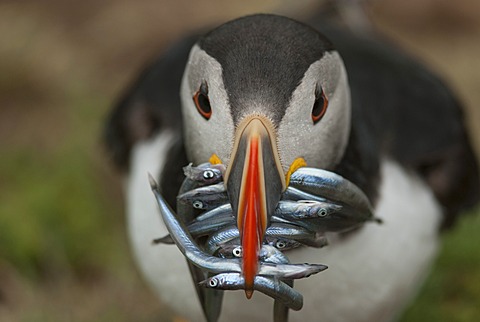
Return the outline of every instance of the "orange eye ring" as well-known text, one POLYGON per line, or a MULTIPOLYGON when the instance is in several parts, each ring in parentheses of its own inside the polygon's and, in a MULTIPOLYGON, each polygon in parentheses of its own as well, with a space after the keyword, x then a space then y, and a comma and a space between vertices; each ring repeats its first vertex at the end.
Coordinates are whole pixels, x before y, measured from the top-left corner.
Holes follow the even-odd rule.
POLYGON ((207 85, 206 83, 202 83, 199 90, 194 94, 193 99, 194 102, 198 112, 199 112, 201 116, 207 120, 209 120, 212 114, 212 109, 210 103, 210 101, 208 95, 208 90, 207 85))
POLYGON ((328 105, 328 100, 326 96, 323 91, 323 90, 318 94, 316 94, 316 98, 313 106, 311 115, 314 124, 318 123, 323 117, 326 112, 328 105))

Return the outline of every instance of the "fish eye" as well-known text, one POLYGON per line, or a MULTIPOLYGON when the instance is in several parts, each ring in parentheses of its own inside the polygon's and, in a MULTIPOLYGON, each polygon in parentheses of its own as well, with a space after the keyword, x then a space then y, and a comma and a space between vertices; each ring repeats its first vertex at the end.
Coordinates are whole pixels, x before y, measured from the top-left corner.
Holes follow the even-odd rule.
POLYGON ((327 214, 327 210, 324 208, 322 208, 318 211, 318 215, 321 217, 325 217, 327 214))
POLYGON ((311 116, 314 124, 318 123, 323 117, 327 109, 328 105, 328 100, 322 88, 321 87, 317 87, 315 93, 315 101, 312 109, 311 116))
POLYGON ((195 200, 192 204, 192 206, 196 209, 203 209, 204 206, 202 201, 198 200, 195 200))
POLYGON ((235 257, 241 257, 242 255, 242 250, 241 246, 237 246, 239 247, 234 248, 232 252, 235 257))
POLYGON ((214 287, 213 288, 218 286, 218 282, 216 278, 211 278, 208 283, 210 287, 214 287))
POLYGON ((215 175, 213 171, 211 170, 206 170, 205 172, 204 170, 203 177, 203 178, 207 180, 210 179, 214 178, 214 174, 215 175))
POLYGON ((193 99, 194 102, 198 112, 207 120, 209 120, 212 114, 212 111, 209 98, 208 95, 208 87, 206 82, 202 82, 202 83, 198 91, 194 94, 193 99))
POLYGON ((286 245, 285 241, 279 240, 278 242, 277 240, 276 247, 276 248, 281 249, 285 248, 286 246, 286 245))

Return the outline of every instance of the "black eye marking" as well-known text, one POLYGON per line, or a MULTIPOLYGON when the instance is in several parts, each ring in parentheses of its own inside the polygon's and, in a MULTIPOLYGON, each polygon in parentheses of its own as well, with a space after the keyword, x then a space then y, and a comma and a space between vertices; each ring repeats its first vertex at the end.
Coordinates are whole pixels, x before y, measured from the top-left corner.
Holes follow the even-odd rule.
POLYGON ((207 120, 209 120, 212 114, 212 111, 209 98, 208 95, 208 87, 206 82, 202 82, 202 83, 198 91, 194 94, 193 99, 194 102, 198 112, 207 120))
POLYGON ((314 124, 318 123, 321 120, 325 113, 327 109, 328 105, 328 100, 322 88, 318 86, 315 92, 315 101, 312 110, 311 116, 314 124))

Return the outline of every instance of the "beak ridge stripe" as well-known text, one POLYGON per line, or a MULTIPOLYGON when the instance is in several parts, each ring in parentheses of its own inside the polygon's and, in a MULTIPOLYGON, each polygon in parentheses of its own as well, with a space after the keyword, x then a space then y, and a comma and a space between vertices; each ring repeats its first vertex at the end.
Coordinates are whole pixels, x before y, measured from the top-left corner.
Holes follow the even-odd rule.
POLYGON ((253 118, 245 126, 238 129, 239 133, 236 137, 236 149, 225 177, 225 181, 231 202, 237 217, 237 226, 240 233, 242 249, 242 273, 245 283, 245 291, 247 298, 251 298, 254 288, 254 279, 258 272, 259 260, 259 255, 268 221, 269 212, 275 207, 285 184, 285 177, 279 166, 277 152, 268 127, 260 118, 253 118), (266 185, 268 179, 268 188, 266 185))
POLYGON ((245 164, 244 175, 245 184, 242 190, 242 201, 239 208, 238 224, 242 238, 242 246, 243 252, 242 268, 245 281, 245 290, 247 298, 252 297, 254 279, 258 270, 258 257, 263 238, 264 232, 266 228, 266 207, 264 195, 264 188, 261 151, 261 142, 257 133, 252 133, 247 148, 248 153, 245 164))

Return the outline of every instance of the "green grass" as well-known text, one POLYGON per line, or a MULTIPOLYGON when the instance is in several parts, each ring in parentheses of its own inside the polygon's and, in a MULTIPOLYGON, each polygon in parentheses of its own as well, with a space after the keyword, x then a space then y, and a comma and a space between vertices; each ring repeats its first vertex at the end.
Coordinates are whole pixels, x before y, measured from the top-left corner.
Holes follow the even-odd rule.
POLYGON ((409 308, 403 317, 402 321, 440 321, 460 321, 467 322, 478 321, 480 316, 480 213, 478 210, 462 220, 455 229, 446 233, 443 237, 443 247, 432 271, 414 304, 409 308))
POLYGON ((35 278, 55 272, 69 270, 75 272, 100 265, 115 247, 115 241, 105 237, 120 234, 121 211, 120 202, 116 206, 112 201, 107 199, 106 184, 101 182, 101 175, 96 156, 101 150, 95 148, 99 135, 100 115, 91 115, 91 108, 104 102, 90 98, 87 103, 73 94, 71 98, 75 105, 67 114, 68 119, 59 121, 68 123, 69 127, 63 137, 57 141, 55 145, 41 149, 30 145, 20 145, 4 147, 1 152, 0 175, 3 179, 0 185, 0 225, 2 233, 0 235, 0 255, 29 277, 35 278), (85 111, 74 115, 73 111, 81 111, 85 111))

